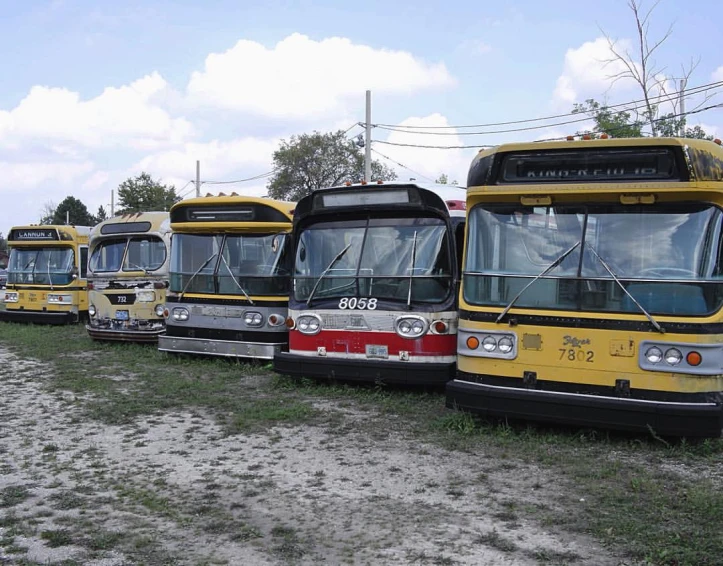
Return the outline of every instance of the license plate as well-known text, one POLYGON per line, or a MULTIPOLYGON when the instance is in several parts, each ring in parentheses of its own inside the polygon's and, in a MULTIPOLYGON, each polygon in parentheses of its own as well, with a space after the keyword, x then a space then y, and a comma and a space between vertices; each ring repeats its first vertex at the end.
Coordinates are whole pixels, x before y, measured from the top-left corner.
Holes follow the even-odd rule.
POLYGON ((129 311, 125 310, 117 310, 115 314, 115 318, 118 320, 129 320, 129 311))
POLYGON ((388 347, 385 345, 365 345, 366 352, 366 356, 370 358, 381 358, 388 359, 388 347))

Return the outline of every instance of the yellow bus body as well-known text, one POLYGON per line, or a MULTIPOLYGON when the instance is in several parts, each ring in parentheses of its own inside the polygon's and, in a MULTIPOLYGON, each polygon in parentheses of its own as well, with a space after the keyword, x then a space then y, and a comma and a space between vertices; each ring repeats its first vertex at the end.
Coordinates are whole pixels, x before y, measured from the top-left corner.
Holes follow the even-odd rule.
MULTIPOLYGON (((722 309, 693 316, 652 315, 659 331, 639 308, 629 312, 596 312, 592 309, 552 309, 541 297, 539 305, 515 306, 513 293, 505 298, 506 310, 499 306, 484 306, 465 300, 465 285, 474 285, 474 274, 465 273, 460 292, 460 320, 458 344, 458 377, 447 386, 447 406, 486 416, 521 419, 688 436, 719 436, 723 427, 723 313, 722 309), (674 366, 656 366, 645 360, 652 348, 682 353, 683 360, 674 366), (505 337, 511 353, 484 353, 484 340, 490 335, 497 345, 505 337), (688 364, 688 354, 716 361, 704 371, 688 364)), ((603 148, 682 148, 688 169, 686 180, 607 182, 492 183, 468 187, 467 215, 477 206, 552 207, 586 205, 642 207, 702 203, 723 209, 723 149, 717 144, 700 140, 665 138, 646 138, 509 144, 480 152, 471 169, 485 159, 502 175, 501 161, 506 153, 540 152, 603 148)), ((537 279, 527 289, 562 284, 554 279, 537 279)), ((468 217, 464 264, 467 268, 472 224, 468 217)))
POLYGON ((11 227, 8 238, 8 246, 11 252, 8 268, 8 281, 4 293, 5 311, 0 311, 0 320, 48 324, 63 324, 76 322, 87 315, 88 303, 86 272, 90 227, 58 225, 30 225, 11 227), (50 265, 58 260, 62 261, 62 265, 50 265))
POLYGON ((91 338, 102 341, 157 342, 159 335, 165 331, 164 309, 168 278, 171 233, 169 213, 164 211, 151 211, 113 217, 95 226, 90 235, 89 290, 89 323, 85 326, 91 338), (107 257, 115 252, 117 257, 107 257))
MULTIPOLYGON (((171 222, 173 237, 170 286, 166 301, 166 333, 159 337, 159 350, 167 352, 269 360, 288 344, 288 331, 285 324, 288 307, 288 288, 283 295, 257 292, 266 288, 263 277, 255 276, 247 280, 241 272, 232 277, 230 272, 240 267, 232 262, 223 267, 221 261, 222 254, 207 259, 212 273, 201 273, 202 269, 186 272, 180 266, 191 260, 194 237, 207 242, 214 238, 223 246, 232 239, 281 236, 285 247, 292 227, 294 203, 264 198, 222 194, 188 199, 174 205, 171 210, 171 222), (247 292, 239 280, 252 284, 247 292), (220 272, 223 268, 228 270, 223 281, 220 272), (174 268, 174 261, 180 265, 174 268)), ((270 270, 266 279, 270 282, 277 279, 277 271, 270 270)), ((259 263, 254 266, 260 269, 272 267, 259 263)))

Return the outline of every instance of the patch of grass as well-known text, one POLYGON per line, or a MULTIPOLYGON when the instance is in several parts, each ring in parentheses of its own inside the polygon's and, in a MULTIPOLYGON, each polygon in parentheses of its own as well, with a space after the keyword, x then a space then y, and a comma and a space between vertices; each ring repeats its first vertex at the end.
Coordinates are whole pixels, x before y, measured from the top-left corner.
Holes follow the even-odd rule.
POLYGON ((31 495, 30 488, 33 486, 23 485, 11 485, 0 490, 0 508, 12 507, 17 505, 28 499, 31 495))
POLYGON ((318 412, 308 403, 299 401, 290 401, 282 399, 260 399, 256 401, 250 401, 244 410, 236 412, 231 419, 230 428, 231 432, 238 432, 252 429, 259 425, 271 425, 279 423, 294 424, 306 422, 317 416, 318 412))
POLYGON ((280 558, 288 562, 294 561, 300 559, 306 553, 296 529, 285 526, 274 526, 271 531, 271 535, 275 540, 275 544, 273 550, 280 558))
POLYGON ((56 547, 67 546, 73 544, 73 538, 71 532, 66 529, 61 529, 57 530, 46 530, 41 532, 40 535, 41 539, 47 541, 47 545, 52 548, 56 547))
POLYGON ((514 542, 499 534, 498 530, 493 530, 480 535, 474 540, 475 543, 499 550, 499 551, 508 553, 517 550, 517 546, 514 542))
POLYGON ((127 537, 123 533, 119 532, 103 530, 99 530, 91 533, 86 545, 90 549, 95 551, 108 550, 114 547, 122 540, 127 537))

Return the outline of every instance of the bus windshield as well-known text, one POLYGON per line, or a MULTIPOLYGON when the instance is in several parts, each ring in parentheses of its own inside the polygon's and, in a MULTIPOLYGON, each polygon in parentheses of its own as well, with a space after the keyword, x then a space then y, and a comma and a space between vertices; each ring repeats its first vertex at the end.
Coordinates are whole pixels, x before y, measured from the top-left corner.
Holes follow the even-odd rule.
POLYGON ((710 204, 676 203, 639 206, 608 204, 545 207, 495 206, 478 205, 471 210, 468 218, 470 235, 464 272, 464 298, 469 304, 503 307, 513 301, 516 307, 613 312, 641 312, 635 301, 652 314, 689 316, 710 314, 720 308, 723 301, 723 251, 719 245, 723 215, 720 209, 710 204), (563 256, 562 260, 553 269, 548 268, 563 256), (544 274, 522 291, 533 279, 544 274))
POLYGON ((15 248, 11 250, 8 268, 8 283, 28 283, 58 285, 67 285, 73 281, 74 253, 73 248, 15 248))
POLYGON ((156 271, 164 264, 166 257, 166 247, 162 239, 156 236, 145 235, 128 238, 116 238, 103 240, 94 248, 90 258, 90 271, 97 272, 142 271, 156 271))
POLYGON ((300 301, 308 300, 312 293, 314 298, 360 297, 429 303, 443 301, 452 290, 452 272, 448 231, 444 222, 437 218, 374 218, 349 221, 319 222, 304 229, 299 236, 294 271, 294 298, 300 301), (334 261, 346 247, 344 254, 334 261))
POLYGON ((288 293, 289 274, 285 266, 287 239, 286 234, 252 234, 206 235, 177 233, 173 237, 170 272, 170 289, 175 292, 182 292, 242 295, 267 295, 280 296, 288 293))

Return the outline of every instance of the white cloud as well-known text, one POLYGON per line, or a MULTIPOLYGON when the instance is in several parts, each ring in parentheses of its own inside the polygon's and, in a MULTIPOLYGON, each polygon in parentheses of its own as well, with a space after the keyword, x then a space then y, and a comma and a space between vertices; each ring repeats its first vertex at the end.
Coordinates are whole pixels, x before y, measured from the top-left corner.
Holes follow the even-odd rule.
POLYGON ((378 153, 372 152, 373 157, 394 168, 400 180, 415 178, 419 181, 434 181, 442 174, 446 174, 451 182, 456 180, 459 184, 464 185, 466 181, 467 171, 472 159, 477 151, 473 149, 436 149, 416 147, 425 145, 446 146, 474 145, 474 142, 462 138, 455 129, 438 129, 439 126, 449 126, 447 118, 437 113, 423 117, 410 117, 398 124, 403 131, 392 131, 386 140, 387 142, 407 145, 403 146, 380 144, 373 146, 375 150, 404 166, 400 166, 380 157, 378 153), (444 132, 452 135, 428 135, 429 132, 444 132), (405 129, 404 126, 414 126, 414 129, 405 129), (431 127, 435 129, 424 129, 431 127))
POLYGON ((718 81, 723 81, 723 66, 719 66, 712 74, 711 79, 713 82, 718 81))
MULTIPOLYGON (((587 98, 593 98, 600 99, 613 88, 618 92, 629 92, 634 87, 630 80, 621 80, 612 85, 612 77, 624 70, 623 64, 615 59, 605 38, 600 37, 577 48, 568 49, 565 55, 563 72, 558 79, 553 95, 553 100, 556 106, 569 108, 574 102, 580 102, 587 98)), ((617 45, 618 49, 622 52, 629 48, 629 40, 620 40, 617 45)))
POLYGON ((173 118, 154 101, 169 87, 166 82, 157 72, 120 87, 108 87, 97 97, 84 101, 78 93, 64 88, 53 88, 39 85, 32 87, 28 95, 11 111, 0 111, 0 144, 10 147, 16 147, 24 140, 37 140, 60 147, 69 144, 75 144, 88 148, 123 146, 135 148, 161 147, 165 145, 179 143, 187 139, 192 133, 192 126, 185 118, 173 118))
POLYGON ((254 41, 242 40, 226 52, 210 54, 207 58, 203 72, 193 72, 188 87, 189 95, 193 102, 275 117, 312 118, 344 111, 349 99, 356 99, 368 89, 377 94, 410 94, 423 89, 452 86, 455 82, 442 63, 430 64, 416 58, 408 52, 379 49, 353 43, 347 38, 334 37, 316 41, 296 32, 269 49, 254 41))

